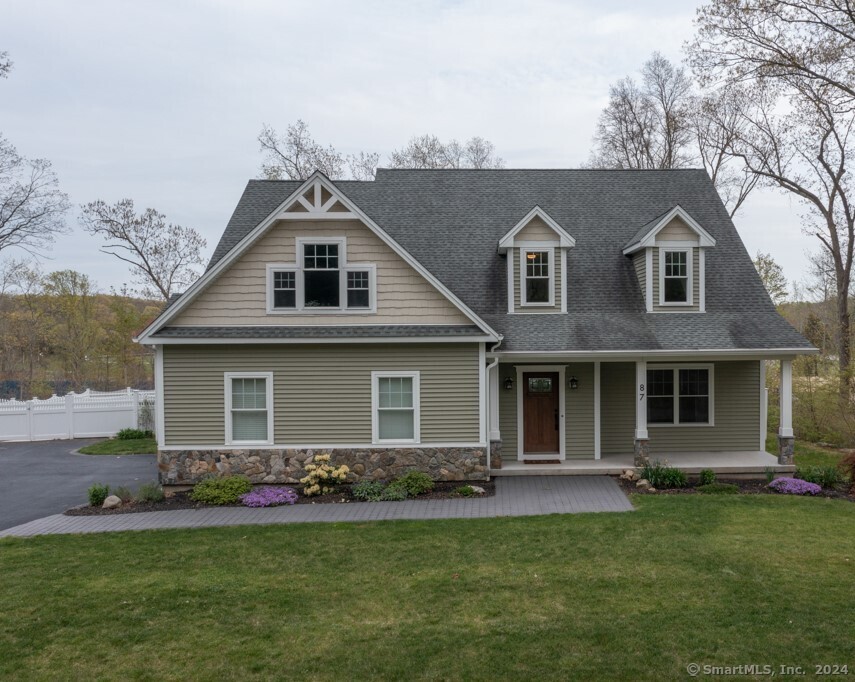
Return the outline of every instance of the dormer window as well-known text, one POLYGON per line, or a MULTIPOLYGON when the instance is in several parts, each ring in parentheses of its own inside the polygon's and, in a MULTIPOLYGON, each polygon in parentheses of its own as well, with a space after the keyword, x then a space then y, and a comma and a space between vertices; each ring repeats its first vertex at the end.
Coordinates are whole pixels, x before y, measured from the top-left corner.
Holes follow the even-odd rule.
POLYGON ((554 287, 552 281, 551 250, 526 250, 523 252, 524 258, 524 285, 523 290, 524 296, 523 305, 551 305, 554 287))
POLYGON ((689 250, 663 250, 663 261, 664 265, 663 276, 663 303, 682 304, 690 303, 689 294, 689 250))

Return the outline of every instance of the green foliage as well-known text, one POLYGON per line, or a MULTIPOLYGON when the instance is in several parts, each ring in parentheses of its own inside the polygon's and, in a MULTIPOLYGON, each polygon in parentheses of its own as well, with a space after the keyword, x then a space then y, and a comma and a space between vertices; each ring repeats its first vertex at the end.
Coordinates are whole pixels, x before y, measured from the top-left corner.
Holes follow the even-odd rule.
POLYGON ((764 471, 765 471, 765 475, 767 482, 767 484, 772 482, 775 478, 775 473, 774 469, 770 467, 766 467, 764 471))
POLYGON ((374 481, 364 480, 354 484, 351 488, 351 494, 357 499, 365 501, 377 501, 382 500, 385 486, 381 481, 374 481))
POLYGON ((699 478, 699 482, 701 486, 709 485, 715 483, 716 479, 716 473, 711 469, 704 469, 700 471, 699 478))
POLYGON ((142 438, 129 440, 107 439, 79 449, 79 453, 90 455, 110 455, 133 454, 156 454, 157 450, 157 445, 154 438, 142 438))
POLYGON ((739 487, 735 484, 716 482, 712 482, 703 485, 697 486, 696 490, 699 492, 705 494, 718 495, 739 494, 739 487))
POLYGON ((147 503, 154 503, 162 501, 165 496, 162 487, 156 482, 152 482, 141 485, 136 496, 137 501, 147 503))
POLYGON ((130 428, 126 428, 121 430, 116 434, 116 438, 120 440, 134 440, 139 439, 152 438, 153 436, 152 432, 139 429, 130 428))
POLYGON ((225 505, 238 503, 239 496, 252 490, 252 484, 247 477, 239 475, 221 478, 209 478, 195 485, 191 494, 191 500, 211 505, 225 505))
POLYGON ((641 478, 648 480, 652 487, 659 489, 666 489, 687 487, 688 481, 687 475, 682 471, 657 460, 643 466, 640 473, 641 478))
POLYGON ((794 477, 819 485, 824 489, 833 490, 845 483, 845 479, 839 469, 833 466, 811 466, 803 468, 797 468, 794 477))
POLYGON ((121 486, 116 488, 112 493, 121 499, 123 503, 127 503, 133 500, 134 496, 132 492, 127 486, 121 486))
POLYGON ((101 507, 110 493, 109 486, 104 484, 94 483, 87 491, 90 506, 101 507))
POLYGON ((392 485, 399 485, 407 491, 408 495, 414 497, 431 491, 434 486, 434 482, 428 474, 417 471, 411 471, 397 479, 392 485))
POLYGON ((401 501, 407 499, 409 495, 405 487, 396 481, 388 485, 382 493, 382 500, 387 501, 401 501))
POLYGON ((466 485, 455 488, 453 492, 458 495, 465 497, 471 497, 475 495, 475 491, 470 485, 466 485))
POLYGON ((839 463, 839 469, 843 472, 844 476, 848 477, 849 481, 852 486, 852 489, 855 493, 855 452, 852 452, 843 458, 839 463))
POLYGON ((307 475, 299 480, 304 485, 303 494, 308 497, 334 492, 337 485, 344 482, 350 470, 347 465, 334 466, 329 463, 332 456, 328 453, 314 456, 313 462, 305 465, 307 475))

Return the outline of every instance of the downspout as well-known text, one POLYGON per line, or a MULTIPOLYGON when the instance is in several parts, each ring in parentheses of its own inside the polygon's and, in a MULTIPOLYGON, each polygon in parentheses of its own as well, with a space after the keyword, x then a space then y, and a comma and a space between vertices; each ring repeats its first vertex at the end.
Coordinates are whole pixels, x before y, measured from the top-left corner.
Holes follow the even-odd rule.
MULTIPOLYGON (((499 360, 497 356, 493 361, 487 364, 485 373, 486 385, 484 388, 487 399, 485 402, 487 414, 485 416, 486 431, 487 461, 487 473, 489 478, 491 471, 491 446, 490 427, 491 423, 492 403, 490 387, 490 371, 498 366, 499 360)), ((503 341, 503 336, 499 336, 498 340, 489 351, 494 354, 503 341)))

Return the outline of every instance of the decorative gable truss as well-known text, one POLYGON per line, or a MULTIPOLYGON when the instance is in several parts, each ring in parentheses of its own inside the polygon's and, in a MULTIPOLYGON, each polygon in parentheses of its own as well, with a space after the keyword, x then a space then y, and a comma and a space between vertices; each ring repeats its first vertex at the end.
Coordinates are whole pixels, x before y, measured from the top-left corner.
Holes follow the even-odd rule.
POLYGON ((575 246, 575 239, 541 207, 536 206, 499 240, 498 253, 507 255, 508 313, 524 312, 561 313, 567 312, 567 251, 575 246))
POLYGON ((634 265, 643 293, 647 312, 705 312, 705 249, 715 247, 716 241, 683 207, 678 205, 643 226, 623 249, 623 254, 633 258, 634 265))
POLYGON ((281 210, 277 219, 290 220, 326 220, 359 219, 359 216, 342 203, 336 195, 328 189, 322 181, 318 178, 296 196, 296 200, 292 201, 290 206, 281 210))

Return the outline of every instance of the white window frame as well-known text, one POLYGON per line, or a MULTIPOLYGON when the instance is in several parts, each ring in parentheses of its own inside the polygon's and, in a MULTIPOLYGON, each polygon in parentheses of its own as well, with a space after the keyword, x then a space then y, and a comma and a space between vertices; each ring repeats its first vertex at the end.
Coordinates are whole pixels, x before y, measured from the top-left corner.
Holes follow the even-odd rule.
POLYGON ((372 444, 417 444, 421 442, 420 435, 420 371, 371 371, 371 400, 372 444), (380 378, 411 378, 413 389, 413 439, 380 439, 379 434, 379 382, 380 378))
POLYGON ((273 372, 224 372, 225 414, 225 445, 272 445, 274 441, 274 416, 273 393, 273 372), (233 437, 232 412, 232 379, 266 379, 267 420, 267 440, 236 441, 233 437))
POLYGON ((694 263, 693 247, 683 247, 661 246, 659 250, 658 274, 659 280, 659 305, 665 307, 683 307, 692 306, 694 301, 693 281, 694 277, 693 269, 694 263), (686 302, 665 302, 665 255, 667 253, 679 253, 681 252, 686 254, 687 275, 686 302))
MULTIPOLYGON (((674 421, 670 423, 653 423, 648 421, 648 429, 658 428, 687 427, 708 427, 715 426, 714 375, 714 363, 670 364, 658 364, 648 363, 646 369, 650 371, 655 370, 672 370, 674 375, 674 385, 673 408, 674 421), (679 371, 683 369, 703 369, 708 371, 709 383, 709 405, 707 422, 693 422, 683 423, 679 421, 679 371)), ((646 398, 657 397, 649 395, 649 387, 646 398)))
POLYGON ((520 247, 519 252, 520 267, 519 265, 520 279, 519 285, 520 289, 520 303, 521 307, 554 307, 555 271, 555 248, 554 244, 547 246, 542 246, 536 243, 529 243, 520 247), (548 274, 548 290, 549 298, 547 302, 531 302, 527 301, 527 267, 526 269, 527 253, 544 252, 549 253, 548 274))
POLYGON ((343 237, 296 237, 296 263, 271 263, 266 265, 266 312, 270 315, 322 315, 337 314, 352 315, 375 314, 377 309, 376 265, 371 263, 351 263, 347 261, 347 239, 343 237), (335 244, 339 246, 338 269, 340 274, 339 283, 339 295, 340 305, 336 307, 305 307, 304 266, 304 249, 307 244, 335 244), (347 308, 347 272, 367 271, 369 282, 369 306, 365 308, 347 308), (294 308, 274 308, 274 291, 273 286, 274 272, 295 272, 296 299, 294 308))

